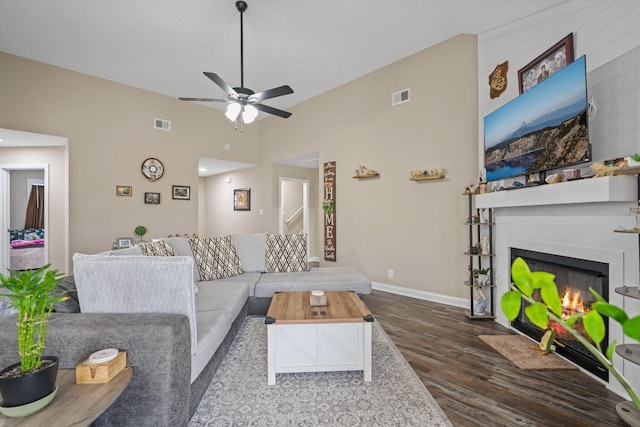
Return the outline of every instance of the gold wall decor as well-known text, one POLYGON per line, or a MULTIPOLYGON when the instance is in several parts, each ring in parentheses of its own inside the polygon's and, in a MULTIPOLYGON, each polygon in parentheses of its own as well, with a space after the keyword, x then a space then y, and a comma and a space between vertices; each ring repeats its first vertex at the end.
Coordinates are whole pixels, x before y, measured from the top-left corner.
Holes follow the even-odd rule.
POLYGON ((508 61, 506 61, 501 64, 497 65, 493 72, 489 75, 490 97, 492 99, 499 97, 506 89, 508 84, 507 77, 508 67, 509 69, 508 61))

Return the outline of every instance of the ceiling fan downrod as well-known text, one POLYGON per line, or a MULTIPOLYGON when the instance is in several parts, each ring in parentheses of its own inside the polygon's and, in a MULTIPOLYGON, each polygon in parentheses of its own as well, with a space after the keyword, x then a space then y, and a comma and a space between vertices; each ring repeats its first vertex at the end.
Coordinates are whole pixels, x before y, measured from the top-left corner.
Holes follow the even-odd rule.
POLYGON ((244 88, 244 75, 243 71, 244 67, 243 52, 243 13, 247 10, 248 6, 246 2, 240 0, 236 2, 236 7, 240 14, 240 53, 241 59, 240 57, 241 75, 241 82, 240 86, 244 88))

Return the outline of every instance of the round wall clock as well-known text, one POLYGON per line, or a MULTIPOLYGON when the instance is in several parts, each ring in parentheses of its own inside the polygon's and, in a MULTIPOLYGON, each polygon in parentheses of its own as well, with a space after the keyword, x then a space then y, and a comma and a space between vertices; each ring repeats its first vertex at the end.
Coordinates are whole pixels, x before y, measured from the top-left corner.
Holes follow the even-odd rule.
POLYGON ((142 167, 141 169, 142 173, 145 177, 151 181, 155 181, 161 178, 164 172, 164 168, 162 163, 158 159, 154 158, 148 158, 142 163, 142 167))

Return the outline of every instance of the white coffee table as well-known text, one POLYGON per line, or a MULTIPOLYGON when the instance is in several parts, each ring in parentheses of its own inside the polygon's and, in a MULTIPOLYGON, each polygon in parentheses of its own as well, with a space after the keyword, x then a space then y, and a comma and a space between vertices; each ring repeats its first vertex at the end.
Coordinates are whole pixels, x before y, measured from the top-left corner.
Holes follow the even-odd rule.
POLYGON ((268 338, 268 385, 276 384, 276 373, 343 371, 359 370, 363 371, 364 381, 372 381, 372 323, 374 319, 368 309, 355 292, 337 292, 326 292, 327 306, 311 307, 309 292, 284 292, 275 294, 268 311, 266 319, 268 338))

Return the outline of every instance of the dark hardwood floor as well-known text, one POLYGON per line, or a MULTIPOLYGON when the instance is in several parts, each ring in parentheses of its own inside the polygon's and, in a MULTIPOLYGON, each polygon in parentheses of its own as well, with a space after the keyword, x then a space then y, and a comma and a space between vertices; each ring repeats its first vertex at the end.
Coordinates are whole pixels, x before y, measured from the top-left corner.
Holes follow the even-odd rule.
POLYGON ((583 372, 563 370, 549 371, 525 371, 518 368, 479 339, 477 335, 511 333, 493 320, 469 320, 462 309, 374 290, 370 295, 363 295, 363 300, 455 426, 626 426, 616 412, 614 405, 623 399, 583 372))

